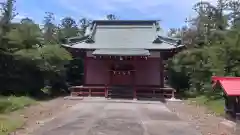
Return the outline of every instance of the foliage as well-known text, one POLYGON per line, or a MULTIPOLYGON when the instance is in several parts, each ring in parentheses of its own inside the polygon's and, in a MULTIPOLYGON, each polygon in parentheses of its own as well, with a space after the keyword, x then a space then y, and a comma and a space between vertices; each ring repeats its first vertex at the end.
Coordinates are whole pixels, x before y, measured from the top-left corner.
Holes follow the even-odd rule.
POLYGON ((117 20, 117 19, 116 15, 112 14, 109 14, 105 17, 109 20, 117 20))
POLYGON ((54 15, 54 14, 50 12, 46 12, 46 16, 44 18, 44 23, 43 34, 44 40, 46 44, 56 44, 58 42, 57 35, 57 27, 54 23, 55 20, 54 15))
POLYGON ((75 37, 80 35, 80 30, 77 25, 75 20, 70 17, 66 17, 62 19, 61 22, 61 23, 58 29, 58 38, 60 41, 58 42, 65 42, 65 40, 66 38, 75 37))
MULTIPOLYGON (((46 16, 44 19, 44 25, 42 30, 39 25, 29 18, 25 18, 18 22, 12 22, 12 20, 17 14, 15 11, 15 0, 8 0, 1 3, 0 8, 2 12, 0 19, 0 83, 1 81, 0 90, 0 94, 5 95, 25 95, 40 96, 45 93, 40 90, 46 86, 46 85, 51 87, 60 86, 58 90, 59 92, 66 83, 66 66, 72 59, 71 54, 66 50, 59 45, 64 42, 64 39, 70 37, 75 36, 79 36, 81 31, 77 25, 74 19, 70 17, 66 17, 62 20, 60 25, 55 24, 54 14, 46 11, 46 16)), ((85 28, 88 26, 88 22, 86 18, 86 22, 81 26, 85 28)))
POLYGON ((71 86, 72 85, 74 86, 84 83, 82 82, 83 80, 83 71, 84 73, 83 69, 84 71, 83 66, 83 61, 82 59, 78 57, 79 58, 74 58, 69 64, 67 69, 67 73, 68 75, 67 80, 71 86))
POLYGON ((19 24, 15 24, 10 30, 7 34, 7 37, 9 41, 8 43, 9 45, 9 49, 11 46, 11 48, 16 50, 21 49, 28 49, 35 48, 40 45, 41 45, 41 39, 42 35, 41 30, 38 25, 34 23, 31 19, 27 18, 24 19, 23 18, 19 24))
POLYGON ((90 25, 92 22, 92 21, 86 18, 82 18, 82 20, 81 18, 79 22, 80 24, 80 36, 84 36, 87 31, 87 29, 90 25))
MULTIPOLYGON (((212 5, 207 2, 200 2, 195 5, 193 9, 197 12, 197 16, 189 21, 190 25, 189 27, 182 29, 177 29, 179 30, 172 29, 170 35, 176 36, 176 34, 182 38, 184 44, 186 44, 187 49, 177 54, 171 59, 168 61, 168 65, 170 78, 169 82, 178 90, 183 89, 192 92, 207 96, 212 89, 211 86, 211 76, 240 76, 240 59, 239 55, 240 51, 240 32, 238 20, 240 13, 233 4, 232 1, 228 1, 218 0, 217 6, 212 5), (224 14, 226 10, 228 14, 224 14), (185 84, 184 86, 181 84, 185 84)), ((234 2, 235 6, 236 5, 240 4, 239 2, 234 2)), ((211 93, 211 95, 217 96, 216 92, 215 94, 211 93)))

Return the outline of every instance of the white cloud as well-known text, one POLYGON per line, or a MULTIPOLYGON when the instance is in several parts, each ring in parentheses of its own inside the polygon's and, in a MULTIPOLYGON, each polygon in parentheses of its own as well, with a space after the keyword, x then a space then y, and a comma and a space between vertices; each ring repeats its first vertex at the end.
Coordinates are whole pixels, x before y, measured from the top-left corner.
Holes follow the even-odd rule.
POLYGON ((14 17, 13 21, 16 22, 18 22, 27 17, 30 18, 25 14, 18 14, 14 17))
MULTIPOLYGON (((105 19, 106 14, 112 13, 116 15, 120 18, 129 19, 161 19, 163 27, 167 28, 172 27, 180 27, 185 24, 185 19, 195 14, 193 8, 194 4, 202 0, 55 0, 57 4, 58 4, 63 8, 72 12, 75 16, 75 18, 83 17, 87 17, 91 19, 105 19)), ((204 0, 214 5, 216 5, 217 0, 204 0)))
MULTIPOLYGON (((169 9, 169 13, 172 10, 177 10, 180 12, 179 13, 187 11, 188 12, 192 10, 192 6, 196 3, 200 1, 201 0, 137 0, 139 1, 133 0, 89 0, 85 1, 81 0, 60 0, 56 2, 59 3, 63 7, 73 11, 82 15, 90 16, 92 18, 101 18, 101 13, 98 12, 116 12, 123 11, 126 9, 130 9, 138 11, 145 14, 152 13, 154 9, 155 10, 160 10, 162 9, 157 9, 158 7, 160 8, 164 6, 169 6, 169 5, 175 9, 169 9)), ((205 0, 213 4, 218 0, 205 0)))
POLYGON ((19 14, 15 16, 15 19, 22 19, 27 17, 24 15, 19 14))

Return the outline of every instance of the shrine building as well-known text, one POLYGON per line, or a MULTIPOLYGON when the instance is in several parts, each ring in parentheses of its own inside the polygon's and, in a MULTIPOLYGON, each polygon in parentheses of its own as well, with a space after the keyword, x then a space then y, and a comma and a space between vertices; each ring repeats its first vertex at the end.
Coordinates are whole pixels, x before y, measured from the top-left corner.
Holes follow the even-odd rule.
POLYGON ((157 21, 153 20, 94 20, 92 23, 85 36, 80 39, 70 38, 68 44, 62 45, 75 56, 81 56, 84 60, 84 84, 81 86, 75 86, 71 87, 73 95, 98 96, 104 96, 109 98, 120 97, 124 98, 155 97, 166 95, 171 95, 172 91, 168 94, 165 90, 169 89, 165 86, 164 80, 165 76, 164 61, 179 51, 185 46, 181 44, 181 40, 171 38, 164 36, 160 36, 158 33, 157 21))

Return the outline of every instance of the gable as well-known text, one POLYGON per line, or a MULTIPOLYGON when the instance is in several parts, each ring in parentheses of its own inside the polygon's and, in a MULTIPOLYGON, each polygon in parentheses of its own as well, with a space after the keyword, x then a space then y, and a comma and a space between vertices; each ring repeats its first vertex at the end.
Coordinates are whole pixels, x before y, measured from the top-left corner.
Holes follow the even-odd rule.
POLYGON ((147 45, 152 44, 156 37, 156 31, 153 26, 147 26, 133 25, 135 26, 127 25, 123 25, 119 26, 115 25, 114 26, 98 25, 100 26, 96 26, 96 31, 94 36, 93 39, 97 45, 98 44, 100 47, 105 48, 143 48, 147 45))

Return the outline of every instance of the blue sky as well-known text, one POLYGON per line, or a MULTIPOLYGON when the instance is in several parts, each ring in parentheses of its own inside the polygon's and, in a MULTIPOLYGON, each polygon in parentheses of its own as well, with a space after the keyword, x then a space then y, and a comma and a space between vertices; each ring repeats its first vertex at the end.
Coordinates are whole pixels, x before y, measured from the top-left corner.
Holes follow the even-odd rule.
MULTIPOLYGON (((17 5, 17 12, 20 14, 14 20, 18 20, 27 16, 28 17, 34 20, 38 23, 42 23, 43 17, 44 19, 45 12, 53 12, 55 15, 56 22, 59 22, 62 18, 66 16, 70 16, 78 20, 83 17, 87 17, 91 19, 105 19, 106 14, 114 14, 120 19, 154 19, 161 20, 161 25, 164 29, 181 27, 183 25, 186 18, 193 14, 192 8, 194 4, 201 0, 17 0, 16 7, 17 5)), ((216 0, 205 0, 210 2, 215 3, 216 0)))

